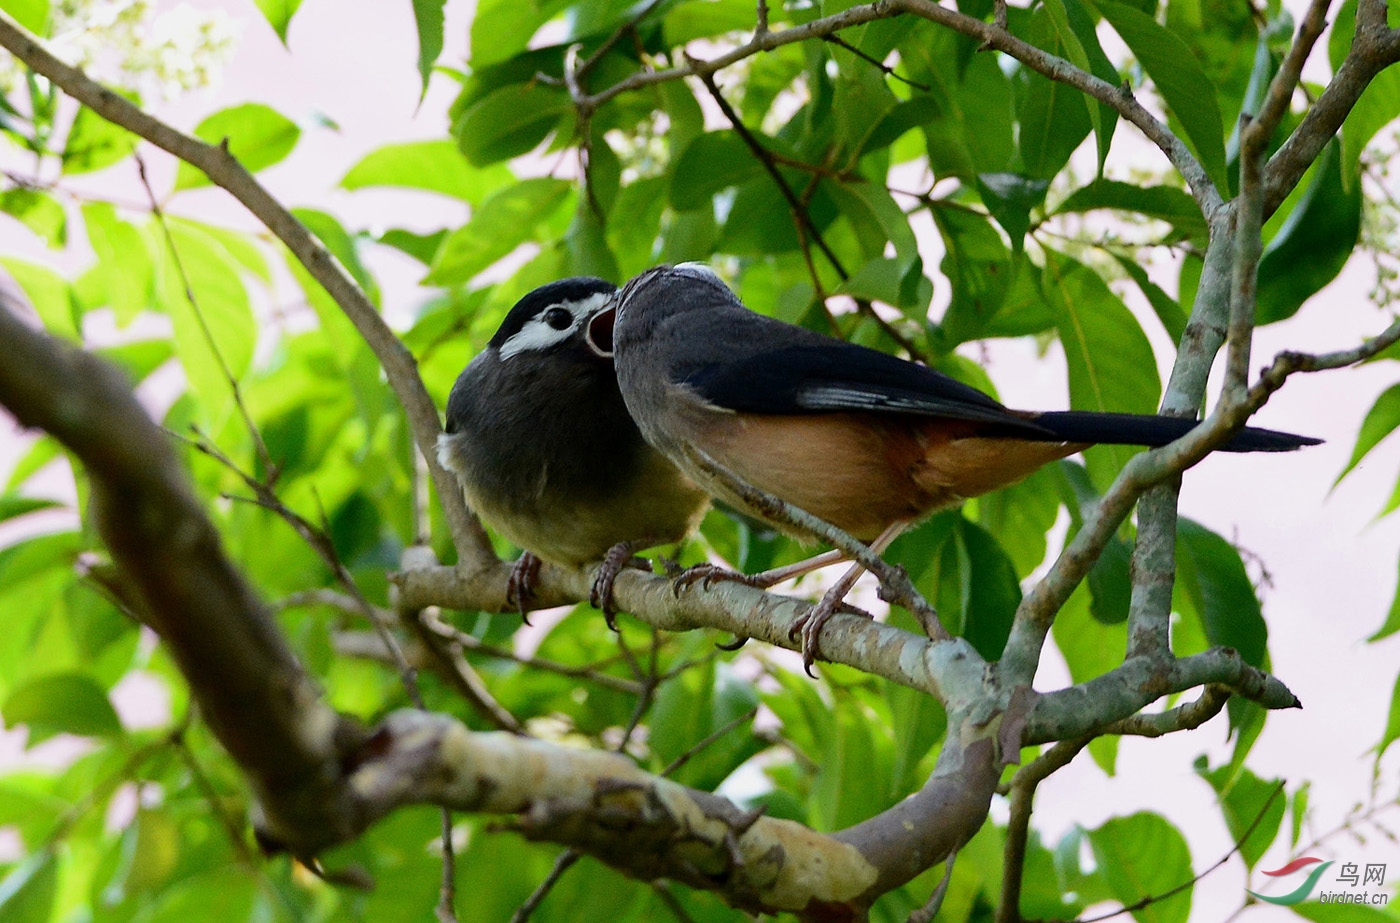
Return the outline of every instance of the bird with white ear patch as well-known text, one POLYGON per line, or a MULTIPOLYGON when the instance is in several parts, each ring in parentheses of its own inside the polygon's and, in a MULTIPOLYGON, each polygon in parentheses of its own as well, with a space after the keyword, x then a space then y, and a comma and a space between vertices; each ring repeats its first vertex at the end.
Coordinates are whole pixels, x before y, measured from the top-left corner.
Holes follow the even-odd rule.
POLYGON ((525 552, 512 570, 507 596, 525 615, 541 560, 570 567, 605 561, 591 596, 612 625, 611 584, 618 570, 632 559, 633 550, 680 541, 695 528, 708 505, 708 496, 643 439, 621 398, 607 344, 603 348, 589 347, 589 324, 609 302, 617 287, 599 278, 576 277, 545 285, 527 294, 514 306, 484 350, 469 363, 453 386, 447 405, 446 430, 438 442, 439 461, 457 477, 469 506, 490 526, 525 552))

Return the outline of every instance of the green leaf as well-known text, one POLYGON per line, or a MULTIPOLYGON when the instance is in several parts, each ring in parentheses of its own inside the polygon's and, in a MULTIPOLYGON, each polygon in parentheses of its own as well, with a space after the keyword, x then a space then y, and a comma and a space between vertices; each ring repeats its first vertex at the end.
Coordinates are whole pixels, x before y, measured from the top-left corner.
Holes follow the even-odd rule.
POLYGON ((1361 218, 1362 196, 1359 183, 1347 189, 1342 182, 1339 145, 1332 140, 1312 169, 1312 181, 1267 246, 1258 266, 1256 320, 1258 324, 1268 324, 1293 316, 1305 301, 1333 280, 1349 258, 1359 239, 1361 218))
POLYGON ((12 589, 57 569, 70 570, 78 556, 87 546, 77 532, 58 532, 45 534, 22 540, 0 550, 0 585, 12 589))
POLYGON ((342 188, 356 190, 368 187, 392 187, 424 190, 450 196, 477 206, 489 195, 516 181, 508 167, 498 165, 477 169, 469 165, 456 145, 447 139, 386 145, 369 153, 350 169, 340 182, 342 188))
MULTIPOLYGON (((1149 343, 1138 322, 1097 273, 1062 254, 1046 250, 1043 287, 1047 303, 1053 313, 1068 365, 1071 405, 1077 409, 1145 413, 1154 413, 1161 393, 1155 359, 1149 343)), ((1096 485, 1103 489, 1137 449, 1120 446, 1097 446, 1084 453, 1096 485)))
POLYGON ((63 505, 53 500, 21 496, 13 494, 0 495, 0 523, 33 512, 49 509, 59 508, 63 505))
POLYGON ((1291 825, 1290 838, 1290 848, 1296 848, 1302 833, 1303 824, 1308 814, 1311 781, 1305 781, 1298 788, 1290 801, 1289 809, 1291 825))
POLYGON ((0 210, 20 221, 44 240, 47 245, 53 248, 61 248, 67 241, 66 215, 62 206, 49 194, 44 191, 22 187, 16 187, 0 193, 0 210))
MULTIPOLYGON (((1130 573, 1133 545, 1115 533, 1088 574, 1087 585, 1091 597, 1090 612, 1096 621, 1105 625, 1118 625, 1126 622, 1130 610, 1132 589, 1130 573)), ((1084 517, 1089 515, 1102 497, 1090 479, 1086 467, 1065 459, 1058 467, 1070 492, 1063 497, 1070 514, 1071 526, 1067 541, 1073 539, 1082 526, 1084 517)))
POLYGON ((1048 180, 1031 178, 1013 173, 986 173, 977 175, 977 190, 992 216, 1005 231, 1011 240, 1013 253, 1019 252, 1024 245, 1024 238, 1030 226, 1030 211, 1043 203, 1049 185, 1048 180))
POLYGON ((755 23, 755 5, 747 0, 715 0, 715 2, 691 2, 673 4, 661 22, 666 47, 679 47, 695 39, 716 36, 731 32, 751 31, 755 23))
POLYGON ((1222 812, 1233 840, 1240 845, 1239 850, 1247 868, 1253 868, 1273 842, 1280 828, 1287 801, 1280 780, 1262 780, 1244 767, 1234 773, 1228 764, 1212 770, 1207 768, 1204 756, 1196 764, 1196 772, 1210 784, 1217 794, 1222 812))
POLYGON ((951 633, 967 638, 985 658, 998 660, 1009 634, 1012 619, 1022 597, 1015 567, 991 534, 956 511, 948 511, 905 533, 891 546, 886 559, 906 566, 917 587, 933 602, 951 633))
POLYGON ((743 184, 763 173, 762 165, 753 155, 737 133, 731 130, 707 132, 696 137, 682 152, 671 173, 669 192, 670 205, 679 211, 688 211, 710 206, 713 195, 725 189, 743 184))
POLYGON ((943 112, 943 107, 935 97, 921 95, 900 102, 884 114, 865 139, 861 155, 865 155, 892 145, 907 132, 932 121, 943 112))
POLYGON ((41 37, 47 37, 51 4, 49 0, 0 0, 0 7, 26 29, 41 37))
POLYGON ((569 272, 575 275, 587 275, 622 282, 616 259, 607 244, 605 223, 585 198, 580 202, 565 239, 569 260, 569 272))
POLYGON ((1393 689, 1385 730, 1376 748, 1376 761, 1378 764, 1388 748, 1400 735, 1400 676, 1397 676, 1393 689))
POLYGON ((918 272, 915 286, 911 292, 907 284, 911 274, 911 269, 904 260, 886 257, 876 257, 864 263, 844 282, 837 288, 838 292, 899 307, 913 313, 926 313, 933 294, 932 285, 918 272))
POLYGON ((884 186, 866 182, 836 183, 824 187, 831 196, 841 214, 850 221, 860 240, 863 251, 868 258, 884 256, 887 243, 892 244, 905 272, 919 259, 917 241, 906 216, 884 186))
POLYGON ((291 213, 314 234, 326 248, 349 272, 356 282, 365 292, 371 301, 377 302, 379 298, 378 286, 360 259, 355 241, 334 216, 319 210, 303 208, 294 208, 291 213))
MULTIPOLYGON (((1026 86, 1018 101, 1017 116, 1019 125, 1018 142, 1024 173, 1033 178, 1048 180, 1058 174, 1097 122, 1101 122, 1099 108, 1091 99, 1086 109, 1086 96, 1079 90, 1026 69, 1024 75, 1026 86)), ((1065 57, 1083 70, 1090 70, 1090 64, 1079 37, 1070 26, 1062 3, 1050 2, 1043 5, 1032 13, 1026 36, 1031 43, 1057 56, 1065 57)))
POLYGON ((1149 278, 1145 269, 1138 263, 1124 256, 1115 254, 1115 259, 1144 294, 1174 344, 1179 344, 1183 338, 1188 318, 1179 303, 1153 282, 1149 278))
POLYGON ((572 189, 571 182, 546 178, 524 180, 493 195, 479 208, 468 223, 449 235, 438 250, 424 284, 433 285, 451 285, 466 282, 529 239, 538 225, 556 211, 565 201, 572 189))
MULTIPOLYGON (((300 127, 265 104, 247 103, 218 111, 202 121, 195 129, 195 135, 210 144, 227 143, 228 150, 247 171, 254 173, 278 163, 291 153, 300 137, 300 127)), ((209 185, 210 181, 201 171, 182 161, 178 168, 174 187, 176 191, 209 185)))
POLYGON ((1058 516, 1061 503, 1056 487, 1057 471, 1052 468, 1043 468, 1020 482, 979 498, 977 504, 977 522, 993 534, 1012 561, 1019 577, 1025 579, 1044 562, 1048 545, 1047 538, 1058 516))
POLYGON ((916 788, 921 780, 919 772, 921 762, 946 732, 947 715, 937 699, 923 692, 888 682, 884 688, 892 716, 892 729, 895 740, 894 764, 889 783, 891 796, 916 788))
POLYGON ((951 287, 951 301, 937 329, 941 352, 949 352, 960 343, 983 337, 989 323, 1001 309, 1012 281, 1012 268, 1010 252, 988 217, 957 209, 936 207, 931 212, 945 247, 945 254, 940 267, 951 287))
POLYGON ((1089 840, 1102 877, 1118 900, 1125 905, 1133 905, 1145 898, 1155 898, 1171 890, 1186 885, 1182 890, 1165 899, 1156 900, 1131 912, 1138 923, 1185 923, 1190 912, 1193 876, 1189 849, 1180 832, 1162 816, 1147 812, 1140 812, 1129 816, 1113 818, 1095 830, 1088 831, 1089 840))
POLYGON ((473 166, 481 167, 527 153, 539 145, 572 109, 567 96, 562 90, 533 82, 522 84, 512 84, 494 90, 472 105, 453 122, 452 133, 457 139, 459 148, 473 166))
POLYGON ((1189 46, 1180 38, 1156 22, 1151 16, 1132 7, 1106 0, 1095 0, 1095 5, 1137 58, 1184 129, 1186 138, 1215 187, 1228 198, 1231 187, 1227 170, 1222 119, 1214 86, 1189 46))
POLYGON ((119 325, 124 326, 142 312, 152 307, 152 271, 151 258, 141 233, 135 226, 119 217, 111 204, 103 202, 88 202, 81 207, 89 241, 98 258, 97 270, 104 282, 107 303, 112 307, 119 325))
POLYGON ((521 2, 517 0, 479 0, 471 29, 471 45, 470 60, 475 70, 505 61, 525 50, 531 39, 542 25, 566 4, 567 0, 538 0, 534 2, 521 2))
POLYGON ((1196 239, 1204 237, 1206 226, 1204 218, 1191 196, 1182 190, 1168 186, 1143 186, 1111 180, 1100 179, 1077 189, 1050 211, 1055 215, 1105 209, 1129 212, 1164 221, 1172 225, 1180 235, 1196 239))
POLYGON ((1386 619, 1382 626, 1371 636, 1366 640, 1372 643, 1389 636, 1400 630, 1400 585, 1398 585, 1396 593, 1393 599, 1386 619))
MULTIPOLYGON (((1048 0, 1046 9, 1076 65, 1109 83, 1116 85, 1120 82, 1118 71, 1103 50, 1098 38, 1095 19, 1079 0, 1048 0), (1085 60, 1081 62, 1075 49, 1076 40, 1085 60)), ((1083 95, 1095 133, 1098 156, 1098 174, 1101 178, 1118 118, 1117 109, 1083 95)))
POLYGON ((393 228, 384 232, 377 238, 378 242, 398 250, 428 266, 448 233, 446 229, 440 229, 430 234, 421 235, 402 228, 393 228))
POLYGON ((413 5, 419 46, 418 59, 418 68, 423 86, 420 93, 420 103, 426 95, 434 65, 443 49, 444 9, 446 0, 413 0, 413 5))
POLYGON ((0 263, 19 286, 49 332, 75 340, 80 340, 81 318, 70 285, 63 277, 46 267, 24 261, 14 257, 0 257, 0 263))
POLYGON ((962 592, 964 614, 962 634, 988 661, 999 660, 1010 633, 1012 621, 1022 596, 1015 568, 992 536, 975 523, 962 518, 958 536, 966 561, 962 592))
POLYGON ((61 157, 63 175, 72 175, 97 171, 121 161, 133 153, 138 140, 136 136, 104 119, 86 107, 81 107, 68 134, 61 157))
POLYGON ((1190 597, 1202 621, 1202 626, 1209 644, 1234 648, 1245 662, 1253 666, 1262 666, 1266 654, 1268 633, 1259 602, 1237 549, 1224 538, 1192 520, 1182 518, 1178 525, 1178 587, 1190 597))
POLYGON ((291 20, 301 4, 302 0, 256 0, 254 1, 285 46, 287 39, 287 30, 291 20))
POLYGON ((172 222, 168 227, 179 258, 178 263, 167 247, 161 245, 156 281, 161 306, 171 318, 178 355, 192 390, 198 395, 208 412, 215 415, 231 401, 232 393, 223 368, 237 381, 246 373, 251 363, 257 333, 248 294, 232 260, 216 242, 193 228, 172 222), (193 293, 196 302, 192 303, 187 292, 193 293))
POLYGON ((1343 470, 1334 481, 1334 488, 1378 444, 1400 426, 1400 383, 1390 387, 1377 398, 1368 412, 1361 426, 1350 458, 1343 470))
POLYGON ((62 673, 42 676, 19 684, 10 692, 0 709, 7 728, 23 724, 30 729, 30 746, 57 733, 67 733, 83 736, 116 736, 122 733, 122 725, 103 688, 88 675, 81 673, 62 673))
POLYGON ((61 455, 60 445, 53 437, 39 436, 28 451, 16 463, 5 486, 6 491, 13 490, 24 483, 33 475, 61 455))
POLYGON ((10 923, 48 923, 52 918, 58 883, 58 860, 51 850, 44 849, 29 856, 10 870, 0 883, 0 918, 10 923))

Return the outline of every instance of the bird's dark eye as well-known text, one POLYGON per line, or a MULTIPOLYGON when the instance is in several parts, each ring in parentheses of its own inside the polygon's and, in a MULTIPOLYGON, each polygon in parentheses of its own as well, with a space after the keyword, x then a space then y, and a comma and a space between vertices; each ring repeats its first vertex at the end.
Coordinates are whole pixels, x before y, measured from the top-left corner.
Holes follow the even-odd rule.
POLYGON ((555 306, 546 310, 542 316, 546 324, 555 330, 565 330, 571 327, 574 319, 571 312, 561 307, 555 306))

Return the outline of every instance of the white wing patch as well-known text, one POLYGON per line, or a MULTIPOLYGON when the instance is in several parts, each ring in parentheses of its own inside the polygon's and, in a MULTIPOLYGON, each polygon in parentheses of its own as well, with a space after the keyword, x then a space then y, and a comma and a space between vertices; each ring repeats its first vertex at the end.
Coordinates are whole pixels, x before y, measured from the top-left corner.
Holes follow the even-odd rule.
POLYGON ((584 320, 610 300, 612 294, 599 292, 581 300, 561 302, 547 306, 530 318, 518 332, 507 340, 500 350, 500 359, 505 360, 519 353, 531 351, 542 351, 566 340, 576 334, 584 320), (562 308, 572 313, 572 323, 564 329, 554 329, 544 319, 544 315, 553 308, 562 308))

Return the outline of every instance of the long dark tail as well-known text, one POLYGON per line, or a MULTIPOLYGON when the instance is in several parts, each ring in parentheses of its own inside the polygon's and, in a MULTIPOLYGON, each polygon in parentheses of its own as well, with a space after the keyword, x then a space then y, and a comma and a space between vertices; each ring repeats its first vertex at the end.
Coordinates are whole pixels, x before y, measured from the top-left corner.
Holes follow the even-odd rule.
MULTIPOLYGON (((1178 439, 1198 425, 1198 421, 1164 416, 1076 411, 1042 412, 1032 422, 1053 434, 1055 439, 1073 442, 1118 444, 1158 447, 1178 439)), ((1247 427, 1218 449, 1229 452, 1273 452, 1294 450, 1303 446, 1319 444, 1324 440, 1266 429, 1247 427)))

